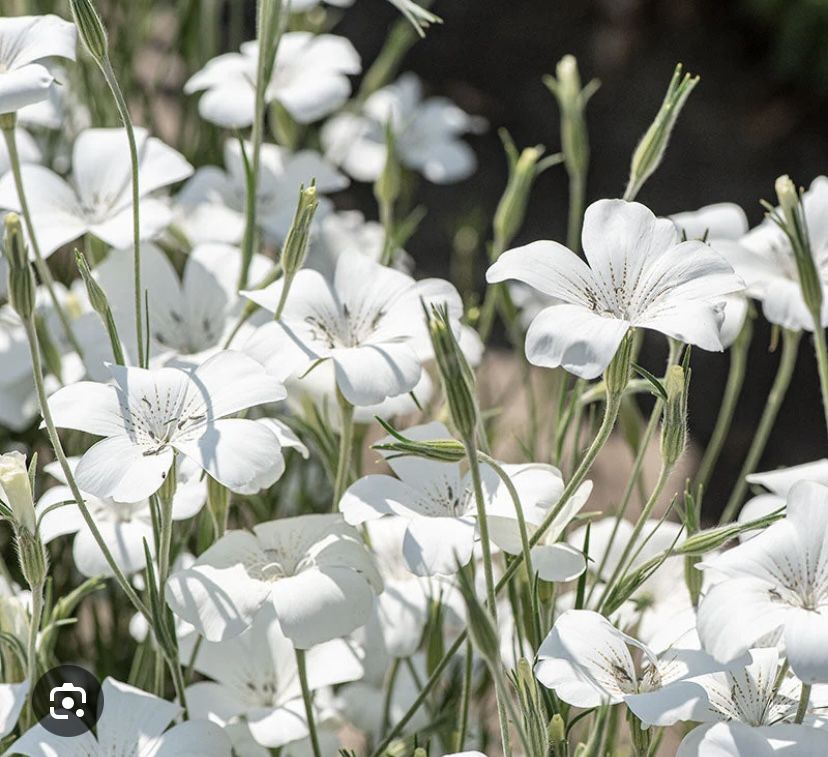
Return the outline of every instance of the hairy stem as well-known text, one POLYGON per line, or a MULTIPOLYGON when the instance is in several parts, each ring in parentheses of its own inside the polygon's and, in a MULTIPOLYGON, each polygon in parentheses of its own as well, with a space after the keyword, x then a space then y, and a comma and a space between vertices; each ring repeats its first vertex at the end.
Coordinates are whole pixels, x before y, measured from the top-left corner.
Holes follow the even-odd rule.
POLYGON ((305 650, 296 648, 295 650, 298 673, 312 748, 314 757, 322 757, 314 716, 313 709, 312 693, 309 688, 308 683, 306 667, 305 650))
POLYGON ((352 458, 352 453, 354 429, 353 417, 354 413, 354 408, 341 393, 337 388, 337 396, 340 412, 340 441, 336 475, 335 479, 332 510, 336 512, 349 481, 352 458))

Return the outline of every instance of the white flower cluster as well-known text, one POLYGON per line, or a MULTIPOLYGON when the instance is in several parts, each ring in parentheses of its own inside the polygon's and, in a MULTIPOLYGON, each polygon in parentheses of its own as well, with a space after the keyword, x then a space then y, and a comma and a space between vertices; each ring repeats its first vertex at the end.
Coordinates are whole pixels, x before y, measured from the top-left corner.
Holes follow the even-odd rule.
MULTIPOLYGON (((487 126, 444 97, 428 97, 412 72, 389 80, 409 42, 389 49, 353 92, 363 61, 347 38, 316 30, 327 11, 313 0, 292 3, 290 26, 274 0, 259 2, 258 38, 195 65, 183 85, 182 136, 175 150, 149 128, 133 126, 104 29, 91 0, 71 0, 74 24, 55 15, 0 17, 0 209, 5 217, 0 356, 0 511, 15 545, 0 558, 0 735, 3 753, 31 755, 329 755, 486 757, 472 745, 499 755, 654 754, 662 742, 681 756, 828 755, 828 460, 760 474, 756 470, 794 368, 801 331, 812 333, 823 390, 827 393, 828 178, 820 177, 801 195, 778 182, 779 205, 751 232, 742 209, 725 203, 660 219, 634 197, 657 165, 636 163, 663 152, 667 141, 637 151, 625 199, 600 199, 572 216, 584 253, 549 240, 512 248, 535 176, 557 161, 507 143, 510 181, 495 217, 486 299, 477 306, 445 279, 414 277, 414 262, 403 249, 422 214, 410 205, 420 178, 442 185, 467 179, 477 166, 467 137, 487 126), (784 336, 779 374, 729 503, 701 502, 743 383, 753 298, 784 336), (693 484, 673 493, 671 475, 686 445, 691 349, 731 352, 731 376, 716 434, 693 484), (531 416, 521 433, 522 462, 502 462, 499 408, 484 403, 475 378, 494 317, 502 320, 522 367, 531 416), (39 723, 31 697, 41 672, 68 659, 103 673, 104 706, 95 729, 68 740, 39 723), (593 466, 635 393, 655 395, 650 423, 629 434, 636 462, 626 486, 604 503, 593 496, 593 466), (643 459, 659 432, 661 472, 636 518, 627 517, 643 459), (644 332, 666 336, 670 355, 663 378, 637 365, 644 332), (347 210, 340 194, 353 182, 372 182, 379 209, 347 210), (547 429, 524 348, 556 411, 547 429), (97 128, 101 112, 122 117, 123 128, 97 128), (748 483, 765 489, 744 504, 748 483), (723 509, 722 525, 702 529, 723 509), (91 55, 77 56, 78 36, 91 55)), ((571 176, 584 169, 576 138, 588 97, 570 57, 553 88, 570 130, 562 159, 571 176)), ((390 0, 404 15, 393 41, 440 20, 412 0, 390 0)), ((694 83, 684 80, 665 100, 674 120, 694 83)), ((642 142, 670 137, 652 128, 642 142)))

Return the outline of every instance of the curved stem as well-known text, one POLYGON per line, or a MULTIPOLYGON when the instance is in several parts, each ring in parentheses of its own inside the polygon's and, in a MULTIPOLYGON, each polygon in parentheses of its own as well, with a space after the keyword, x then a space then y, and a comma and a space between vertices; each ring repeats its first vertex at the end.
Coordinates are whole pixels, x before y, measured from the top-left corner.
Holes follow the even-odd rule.
POLYGON ((126 102, 109 59, 105 58, 101 66, 106 81, 114 98, 122 122, 126 131, 129 148, 131 165, 132 212, 133 228, 133 256, 134 302, 138 363, 142 367, 146 367, 148 357, 144 353, 143 318, 143 295, 141 285, 140 215, 139 160, 133 125, 126 102))
POLYGON ((351 465, 354 427, 353 422, 354 408, 337 389, 337 399, 339 404, 341 428, 340 433, 340 442, 334 490, 332 511, 336 512, 348 483, 351 465))
POLYGON ((818 368, 823 406, 825 416, 826 428, 828 428, 828 348, 826 345, 826 340, 825 331, 821 323, 821 319, 818 314, 814 319, 815 323, 814 340, 814 345, 818 368))
POLYGON ((68 317, 57 298, 54 285, 54 279, 42 255, 35 231, 22 178, 21 166, 14 127, 2 129, 9 157, 9 161, 19 202, 20 208, 34 255, 35 266, 42 283, 46 288, 51 301, 60 321, 65 336, 72 348, 83 361, 83 353, 75 335, 68 317))
POLYGON ((744 498, 748 484, 746 477, 755 471, 759 463, 790 383, 793 374, 801 336, 801 332, 783 330, 783 348, 776 376, 755 434, 732 493, 723 511, 719 523, 726 523, 733 519, 744 498))
POLYGON ((802 685, 799 702, 794 722, 797 724, 801 724, 807 711, 812 687, 810 684, 803 683, 802 685))
POLYGON ((704 491, 714 470, 732 423, 734 412, 744 384, 748 351, 750 346, 752 331, 751 315, 747 316, 741 332, 730 351, 730 366, 723 399, 719 411, 715 427, 702 459, 694 484, 694 489, 704 491))
POLYGON ((312 750, 314 757, 322 757, 313 711, 312 694, 308 685, 305 655, 305 650, 296 648, 295 650, 298 673, 305 710, 312 750))
POLYGON ((381 724, 383 734, 387 728, 390 721, 390 713, 393 700, 393 695, 397 676, 400 664, 400 658, 394 657, 387 675, 387 681, 383 704, 381 724))
POLYGON ((279 300, 275 311, 274 318, 276 321, 280 320, 283 310, 285 306, 291 285, 292 285, 295 273, 285 273, 283 284, 279 300))

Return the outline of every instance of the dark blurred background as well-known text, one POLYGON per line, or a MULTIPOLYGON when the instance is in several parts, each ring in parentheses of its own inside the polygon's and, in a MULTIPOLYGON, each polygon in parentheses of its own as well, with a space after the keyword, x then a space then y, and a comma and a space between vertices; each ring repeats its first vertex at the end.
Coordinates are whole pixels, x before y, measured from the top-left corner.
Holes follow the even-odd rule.
MULTIPOLYGON (((540 81, 565 53, 576 54, 584 81, 597 76, 602 86, 587 108, 592 152, 588 199, 622 195, 633 148, 656 112, 677 61, 702 78, 679 121, 663 165, 646 185, 638 198, 661 215, 728 200, 744 207, 752 226, 763 218, 759 199, 772 199, 774 178, 785 172, 807 187, 813 177, 825 172, 828 153, 828 0, 437 0, 432 9, 445 20, 409 51, 403 69, 418 72, 432 93, 448 95, 469 112, 485 116, 492 126, 485 135, 470 138, 481 164, 475 176, 460 185, 420 188, 430 213, 408 246, 422 272, 448 275, 454 231, 461 222, 477 228, 485 242, 488 223, 506 181, 506 162, 495 128, 505 126, 520 147, 543 142, 551 152, 560 148, 558 114, 554 100, 540 81)), ((827 454, 815 362, 810 340, 803 338, 796 375, 759 470, 811 461, 827 454)), ((770 351, 771 331, 761 315, 757 320, 744 393, 705 506, 709 513, 721 507, 736 476, 766 400, 779 357, 770 351)), ((728 369, 728 356, 696 351, 690 405, 691 434, 703 446, 714 425, 728 369)), ((567 181, 563 168, 554 168, 539 178, 519 243, 541 238, 566 239, 567 181)), ((396 13, 380 0, 359 0, 334 30, 351 38, 367 62, 375 56, 396 13)), ((664 340, 655 336, 647 340, 642 361, 656 371, 664 364, 664 340)), ((485 269, 481 251, 478 286, 485 269)))

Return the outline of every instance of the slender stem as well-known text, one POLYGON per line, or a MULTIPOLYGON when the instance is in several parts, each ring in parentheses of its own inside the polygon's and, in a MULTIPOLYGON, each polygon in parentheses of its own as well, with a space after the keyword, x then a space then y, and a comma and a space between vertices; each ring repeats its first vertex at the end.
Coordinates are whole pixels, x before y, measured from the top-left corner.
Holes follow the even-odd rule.
POLYGON ((37 660, 37 637, 40 626, 43 607, 43 583, 30 587, 32 604, 31 609, 31 617, 28 637, 27 660, 27 676, 29 683, 29 691, 33 693, 37 678, 37 673, 38 669, 37 660))
POLYGON ((798 725, 802 723, 806 714, 811 694, 811 685, 803 682, 801 690, 799 702, 794 722, 798 725))
POLYGON ((25 223, 35 260, 35 266, 41 280, 46 288, 67 340, 75 352, 83 361, 83 353, 72 328, 70 321, 56 295, 53 276, 41 252, 30 211, 22 177, 21 165, 16 140, 15 127, 3 128, 3 133, 22 215, 25 223))
MULTIPOLYGON (((497 630, 497 610, 491 549, 486 508, 486 502, 484 497, 477 449, 473 438, 468 438, 464 442, 475 499, 477 518, 482 552, 488 611, 492 620, 493 628, 497 630)), ((503 699, 504 692, 496 685, 495 691, 503 750, 505 757, 511 756, 511 748, 509 732, 509 726, 503 699)), ((498 671, 493 670, 492 674, 497 685, 498 671)))
POLYGON ((774 382, 770 392, 761 418, 747 455, 741 469, 733 491, 721 515, 720 524, 732 521, 742 503, 748 484, 746 477, 755 471, 759 463, 794 372, 801 332, 784 330, 782 353, 774 382))
POLYGON ((823 406, 825 416, 826 428, 828 428, 828 346, 826 346, 826 340, 825 331, 822 326, 820 318, 817 314, 814 319, 815 323, 814 340, 814 345, 818 368, 823 406))
POLYGON ((715 427, 702 459, 694 484, 694 489, 704 491, 714 470, 732 423, 734 412, 744 384, 748 351, 750 346, 752 331, 752 317, 748 316, 740 334, 730 351, 730 366, 723 399, 720 408, 715 427))
MULTIPOLYGON (((467 733, 472 685, 474 652, 471 644, 467 644, 464 659, 463 680, 459 712, 460 718, 455 747, 455 751, 462 752, 464 747, 467 733)), ((387 727, 386 721, 383 733, 387 727)))
POLYGON ((394 221, 393 204, 388 202, 382 201, 379 206, 380 218, 384 231, 384 236, 383 247, 380 261, 382 265, 389 266, 393 263, 394 253, 394 221))
POLYGON ((141 367, 146 367, 146 358, 144 351, 143 324, 143 296, 141 284, 140 215, 139 158, 133 125, 126 101, 119 85, 108 56, 101 65, 102 72, 114 98, 120 117, 126 131, 130 154, 131 168, 133 239, 134 304, 138 362, 141 367))
POLYGON ((310 738, 314 757, 322 757, 315 721, 313 710, 312 692, 310 690, 308 684, 306 667, 305 650, 296 648, 295 650, 298 673, 309 731, 310 738))
POLYGON ((296 273, 285 273, 279 301, 276 308, 274 316, 274 320, 279 321, 286 304, 289 291, 296 273))
MULTIPOLYGON (((608 395, 601 425, 593 441, 563 492, 559 501, 550 511, 529 540, 530 547, 537 544, 583 482, 599 453, 609 438, 617 419, 621 398, 621 393, 608 395)), ((420 692, 406 712, 374 751, 370 757, 381 757, 392 740, 397 737, 425 700, 454 656, 467 638, 467 631, 462 631, 435 668, 420 692)), ((522 555, 518 555, 511 563, 495 587, 495 593, 501 591, 519 569, 523 561, 522 555)))
POLYGON ((581 229, 583 221, 586 186, 585 176, 573 172, 570 176, 569 187, 569 208, 567 234, 567 247, 577 253, 580 248, 581 229))
POLYGON ((383 704, 381 725, 383 734, 387 730, 390 720, 390 713, 393 700, 393 696, 396 680, 400 665, 400 659, 396 657, 392 661, 386 679, 386 688, 384 696, 383 704))
POLYGON ((338 510, 339 503, 347 487, 351 469, 354 426, 353 422, 354 408, 337 389, 337 398, 340 410, 340 441, 336 475, 334 485, 334 492, 332 508, 334 512, 338 510))
POLYGON ((654 508, 666 484, 674 466, 662 462, 657 481, 635 525, 631 534, 627 540, 621 555, 605 587, 598 605, 600 607, 629 567, 627 562, 633 550, 636 546, 642 531, 654 508))

